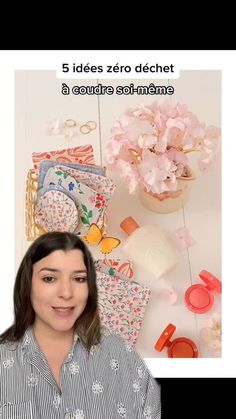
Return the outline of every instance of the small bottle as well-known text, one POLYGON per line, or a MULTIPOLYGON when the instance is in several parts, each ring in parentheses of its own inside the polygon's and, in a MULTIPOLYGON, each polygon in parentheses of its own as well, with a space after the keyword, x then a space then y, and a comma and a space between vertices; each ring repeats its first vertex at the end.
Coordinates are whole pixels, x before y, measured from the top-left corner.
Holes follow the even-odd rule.
POLYGON ((178 258, 174 250, 166 238, 157 225, 147 225, 140 227, 132 217, 127 217, 121 222, 120 227, 130 236, 123 242, 122 249, 127 256, 139 266, 153 274, 159 279, 178 264, 178 258))

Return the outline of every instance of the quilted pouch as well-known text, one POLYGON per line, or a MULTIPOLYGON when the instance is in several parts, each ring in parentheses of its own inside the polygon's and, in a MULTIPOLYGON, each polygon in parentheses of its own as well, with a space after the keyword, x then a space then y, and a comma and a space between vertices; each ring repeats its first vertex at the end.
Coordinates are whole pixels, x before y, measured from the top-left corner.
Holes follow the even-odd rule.
POLYGON ((44 188, 43 188, 38 191, 36 204, 35 207, 35 221, 45 232, 58 231, 62 231, 75 232, 78 227, 78 209, 74 200, 72 196, 64 189, 57 185, 50 185, 44 188))

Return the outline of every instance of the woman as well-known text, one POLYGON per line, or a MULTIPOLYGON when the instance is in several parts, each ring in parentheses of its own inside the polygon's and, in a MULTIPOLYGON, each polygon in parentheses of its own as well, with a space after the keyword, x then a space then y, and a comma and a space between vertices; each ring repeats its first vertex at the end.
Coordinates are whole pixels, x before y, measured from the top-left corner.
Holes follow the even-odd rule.
POLYGON ((97 309, 96 274, 92 257, 86 245, 77 236, 70 233, 52 232, 39 237, 29 248, 22 261, 17 274, 14 291, 14 309, 15 317, 14 324, 0 336, 0 417, 9 419, 18 418, 50 419, 57 418, 75 419, 146 418, 160 418, 160 388, 151 376, 144 363, 131 345, 126 343, 118 336, 101 329, 97 309))

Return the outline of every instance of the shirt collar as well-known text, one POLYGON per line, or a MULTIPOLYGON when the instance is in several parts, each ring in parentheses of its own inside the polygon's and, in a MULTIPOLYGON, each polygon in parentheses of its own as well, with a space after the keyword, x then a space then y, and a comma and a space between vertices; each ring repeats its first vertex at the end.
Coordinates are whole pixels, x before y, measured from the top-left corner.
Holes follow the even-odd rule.
POLYGON ((29 353, 40 352, 40 349, 38 344, 35 338, 33 330, 33 328, 32 326, 28 328, 24 334, 22 340, 22 351, 25 352, 29 353))
POLYGON ((72 347, 67 356, 65 360, 65 363, 71 361, 73 359, 74 349, 79 338, 79 337, 76 332, 74 334, 73 343, 72 347))
MULTIPOLYGON (((26 331, 23 336, 21 345, 23 353, 34 354, 32 353, 37 353, 41 354, 42 353, 35 337, 33 329, 33 325, 26 330, 26 331)), ((74 349, 77 342, 79 338, 78 334, 75 331, 74 335, 72 348, 68 354, 67 359, 70 360, 73 358, 74 349)))

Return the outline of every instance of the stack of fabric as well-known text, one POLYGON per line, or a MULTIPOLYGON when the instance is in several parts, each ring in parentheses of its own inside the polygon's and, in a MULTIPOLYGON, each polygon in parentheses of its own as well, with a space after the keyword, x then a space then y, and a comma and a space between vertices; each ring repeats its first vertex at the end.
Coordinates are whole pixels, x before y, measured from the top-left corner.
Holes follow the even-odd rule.
POLYGON ((63 150, 38 153, 33 153, 32 158, 33 158, 34 168, 38 173, 38 183, 35 207, 35 222, 44 232, 55 231, 68 231, 77 234, 86 235, 91 224, 95 224, 102 229, 103 225, 105 212, 110 199, 115 190, 115 186, 112 180, 106 177, 104 167, 95 166, 94 159, 93 149, 91 145, 87 145, 63 150))

